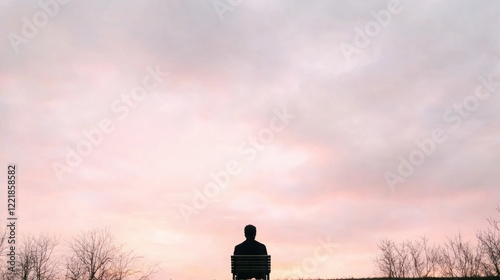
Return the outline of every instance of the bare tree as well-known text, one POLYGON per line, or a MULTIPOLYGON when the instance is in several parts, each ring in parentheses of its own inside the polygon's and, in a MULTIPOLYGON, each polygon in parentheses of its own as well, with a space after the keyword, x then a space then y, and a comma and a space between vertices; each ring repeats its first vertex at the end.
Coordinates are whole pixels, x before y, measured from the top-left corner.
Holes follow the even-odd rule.
POLYGON ((396 257, 395 276, 399 278, 404 278, 409 276, 411 267, 409 251, 408 243, 409 245, 410 241, 406 241, 401 243, 400 242, 399 246, 395 246, 395 250, 397 258, 396 257))
MULTIPOLYGON (((410 258, 410 273, 411 277, 425 277, 424 274, 424 268, 425 262, 424 257, 423 248, 422 244, 418 241, 414 242, 415 241, 409 241, 407 245, 410 258)), ((425 238, 424 241, 426 241, 425 238)))
POLYGON ((60 271, 59 266, 60 260, 53 256, 55 248, 59 243, 59 238, 48 236, 50 235, 42 235, 37 238, 32 239, 34 244, 33 249, 33 262, 34 280, 53 280, 59 278, 59 273, 60 271))
POLYGON ((12 274, 8 269, 5 249, 7 248, 8 232, 4 229, 0 234, 0 280, 56 280, 60 279, 75 280, 148 280, 157 270, 157 264, 150 265, 142 261, 143 257, 136 255, 132 250, 125 250, 123 245, 116 245, 109 229, 95 229, 82 233, 71 241, 65 265, 65 276, 61 268, 61 260, 56 250, 60 239, 49 235, 31 236, 26 236, 16 244, 17 254, 15 270, 12 274))
MULTIPOLYGON (((7 246, 7 231, 6 226, 4 229, 0 231, 0 256, 6 256, 5 251, 5 250, 7 246)), ((0 270, 0 279, 7 279, 9 272, 6 263, 7 260, 1 259, 0 270)))
POLYGON ((139 261, 141 257, 137 256, 131 251, 124 250, 123 246, 115 244, 112 235, 108 229, 93 229, 82 233, 70 243, 70 248, 72 255, 67 259, 66 268, 66 278, 73 280, 120 280, 137 279, 144 280, 149 279, 150 275, 156 272, 156 265, 151 266, 147 266, 139 261))
POLYGON ((70 248, 73 254, 73 256, 69 259, 66 267, 71 278, 76 279, 101 280, 105 274, 110 268, 114 257, 119 249, 112 243, 112 236, 108 229, 95 229, 87 232, 83 232, 70 243, 70 248))
POLYGON ((439 267, 441 272, 441 276, 444 277, 457 277, 456 271, 455 267, 457 266, 455 264, 456 260, 453 255, 447 248, 446 246, 440 246, 439 249, 439 267))
MULTIPOLYGON (((479 231, 476 236, 477 236, 478 241, 481 252, 484 255, 483 272, 486 276, 500 276, 500 221, 496 219, 492 218, 488 218, 489 226, 486 230, 479 231)), ((500 208, 497 208, 497 211, 500 215, 500 208)))
POLYGON ((66 260, 66 279, 71 280, 76 280, 83 279, 85 275, 85 268, 84 263, 79 260, 77 256, 72 256, 66 260))
POLYGON ((398 244, 388 239, 383 239, 379 242, 378 247, 381 251, 379 255, 373 260, 382 276, 390 278, 401 278, 413 276, 418 274, 422 275, 428 264, 427 264, 422 246, 418 243, 409 240, 398 244))
POLYGON ((428 245, 428 238, 421 236, 420 240, 414 241, 409 241, 407 245, 410 258, 410 276, 416 278, 431 277, 436 276, 438 266, 439 256, 439 251, 437 247, 428 245))
POLYGON ((156 265, 148 265, 140 261, 143 257, 135 255, 133 251, 127 251, 121 250, 115 259, 112 269, 109 274, 109 279, 118 280, 122 280, 129 279, 129 277, 134 277, 139 280, 144 280, 149 279, 150 276, 156 272, 156 265))
POLYGON ((415 242, 411 240, 398 244, 388 239, 381 239, 378 245, 380 252, 373 260, 378 270, 382 276, 390 278, 401 277, 412 277, 416 278, 433 277, 470 277, 493 276, 500 276, 500 207, 496 209, 499 215, 497 218, 488 218, 489 227, 484 230, 478 231, 476 235, 478 244, 474 244, 469 241, 464 241, 461 233, 447 240, 443 245, 439 246, 434 245, 428 246, 428 239, 424 236, 415 242))
POLYGON ((478 247, 472 246, 470 242, 463 240, 461 233, 453 238, 449 238, 445 244, 445 246, 441 248, 440 266, 444 277, 476 277, 481 276, 482 264, 483 264, 482 255, 478 247))
POLYGON ((396 244, 391 240, 384 238, 379 241, 378 247, 380 251, 380 254, 376 256, 374 260, 373 260, 377 267, 381 275, 381 276, 391 278, 398 277, 396 272, 397 268, 397 261, 398 257, 396 249, 396 244))
POLYGON ((30 276, 33 272, 33 256, 32 258, 33 244, 31 238, 25 238, 21 246, 18 246, 18 252, 17 256, 18 262, 16 266, 15 276, 23 280, 28 280, 30 276))
POLYGON ((53 237, 46 235, 42 235, 38 237, 26 236, 18 248, 18 261, 15 273, 16 278, 24 280, 52 280, 57 279, 61 276, 58 275, 59 271, 58 266, 60 261, 53 256, 55 247, 58 245, 58 238, 53 237))

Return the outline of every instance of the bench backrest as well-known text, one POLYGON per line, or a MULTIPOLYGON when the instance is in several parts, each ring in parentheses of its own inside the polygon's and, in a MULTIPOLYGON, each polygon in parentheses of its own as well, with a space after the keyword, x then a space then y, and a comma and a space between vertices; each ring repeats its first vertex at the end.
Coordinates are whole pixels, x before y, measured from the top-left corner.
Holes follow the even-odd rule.
POLYGON ((267 279, 269 279, 269 275, 271 271, 271 255, 232 255, 231 258, 231 272, 234 276, 241 275, 250 275, 261 274, 267 276, 267 279))

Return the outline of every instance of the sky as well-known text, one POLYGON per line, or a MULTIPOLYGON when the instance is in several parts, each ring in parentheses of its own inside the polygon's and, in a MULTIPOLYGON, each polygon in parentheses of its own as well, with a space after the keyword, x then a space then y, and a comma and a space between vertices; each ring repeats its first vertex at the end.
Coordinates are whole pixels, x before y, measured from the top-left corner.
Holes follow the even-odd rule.
POLYGON ((257 240, 265 244, 272 259, 272 278, 294 275, 323 278, 376 276, 373 263, 379 239, 388 238, 397 242, 427 236, 433 244, 460 233, 471 241, 500 204, 500 121, 500 1, 334 1, 192 0, 99 1, 65 0, 20 1, 0 0, 0 171, 2 193, 0 219, 6 220, 7 165, 17 164, 17 235, 53 233, 68 241, 80 231, 108 226, 118 240, 147 259, 161 264, 155 279, 230 279, 230 257, 236 244, 244 240, 243 229, 248 223, 257 226, 257 240))

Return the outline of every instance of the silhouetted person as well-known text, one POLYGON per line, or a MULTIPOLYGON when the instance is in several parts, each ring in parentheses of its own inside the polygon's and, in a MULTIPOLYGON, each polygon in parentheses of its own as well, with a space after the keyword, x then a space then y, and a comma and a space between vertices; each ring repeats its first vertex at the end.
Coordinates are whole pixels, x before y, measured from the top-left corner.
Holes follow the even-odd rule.
POLYGON ((256 227, 252 225, 247 225, 244 229, 246 240, 240 244, 236 246, 235 245, 234 255, 267 255, 267 250, 265 245, 255 240, 256 234, 256 227))
MULTIPOLYGON (((235 246, 233 255, 267 255, 267 250, 265 245, 255 240, 256 234, 256 227, 252 225, 248 225, 244 227, 244 232, 246 239, 245 241, 235 246)), ((249 279, 253 278, 260 279, 264 279, 266 275, 239 275, 239 279, 249 279)))

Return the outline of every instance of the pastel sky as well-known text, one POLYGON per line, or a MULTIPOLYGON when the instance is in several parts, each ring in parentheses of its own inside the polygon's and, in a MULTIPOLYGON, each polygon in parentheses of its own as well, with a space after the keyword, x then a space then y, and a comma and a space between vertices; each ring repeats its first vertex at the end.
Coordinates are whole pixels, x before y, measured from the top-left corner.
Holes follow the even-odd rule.
MULTIPOLYGON (((377 241, 385 237, 398 241, 425 235, 437 243, 460 232, 470 240, 500 205, 500 32, 500 1, 470 1, 211 1, 152 0, 140 1, 48 1, 45 10, 38 1, 0 0, 0 176, 5 197, 7 164, 17 163, 19 171, 18 198, 19 234, 58 233, 64 241, 86 229, 108 226, 118 240, 153 262, 161 263, 156 279, 231 279, 229 258, 235 245, 243 241, 243 226, 253 223, 257 228, 257 240, 265 243, 272 258, 272 278, 279 278, 295 268, 305 277, 341 277, 374 276, 373 258, 377 252, 377 241), (322 257, 314 260, 319 249, 322 257)), ((0 199, 0 219, 6 219, 6 199, 0 199)))

